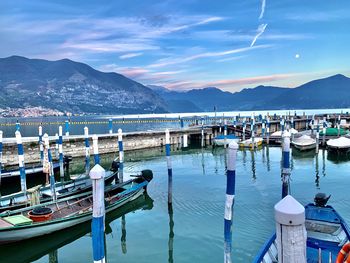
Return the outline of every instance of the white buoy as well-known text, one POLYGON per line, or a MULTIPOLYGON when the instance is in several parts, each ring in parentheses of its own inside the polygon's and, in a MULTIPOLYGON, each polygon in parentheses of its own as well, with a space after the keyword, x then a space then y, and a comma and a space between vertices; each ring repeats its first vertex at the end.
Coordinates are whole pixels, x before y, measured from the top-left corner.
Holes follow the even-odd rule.
POLYGON ((278 263, 306 263, 306 241, 307 237, 305 225, 305 208, 296 200, 292 196, 288 195, 276 204, 274 208, 275 212, 276 230, 276 237, 278 253, 278 263))

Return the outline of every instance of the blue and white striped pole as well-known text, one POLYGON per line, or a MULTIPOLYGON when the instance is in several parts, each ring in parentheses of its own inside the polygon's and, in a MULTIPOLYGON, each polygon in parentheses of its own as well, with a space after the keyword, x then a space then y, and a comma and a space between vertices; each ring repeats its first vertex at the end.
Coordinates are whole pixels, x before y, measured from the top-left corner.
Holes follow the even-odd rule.
POLYGON ((319 149, 319 136, 320 126, 319 128, 320 124, 319 126, 319 120, 318 122, 316 132, 316 153, 318 153, 319 149))
POLYGON ((124 157, 123 140, 123 134, 122 129, 118 129, 118 141, 119 159, 119 181, 122 182, 123 182, 123 175, 124 161, 124 157))
POLYGON ((201 117, 201 147, 204 147, 204 119, 205 118, 201 117))
POLYGON ((283 157, 282 178, 282 198, 283 198, 288 195, 289 191, 290 170, 290 133, 287 131, 285 131, 282 135, 283 143, 282 145, 283 155, 282 159, 283 157))
POLYGON ((109 134, 112 134, 113 132, 113 122, 111 118, 109 120, 109 134))
POLYGON ((170 153, 170 134, 169 129, 166 129, 165 132, 165 142, 166 154, 168 173, 168 203, 172 203, 172 165, 170 153))
POLYGON ((119 157, 119 161, 121 166, 123 166, 124 161, 124 157, 123 140, 123 134, 122 129, 118 129, 118 141, 119 157))
POLYGON ((43 135, 42 130, 42 126, 39 126, 38 130, 39 136, 39 141, 40 157, 41 163, 43 163, 44 156, 43 153, 44 155, 43 150, 43 144, 42 137, 43 135))
POLYGON ((93 147, 94 159, 95 165, 100 164, 100 160, 98 146, 98 139, 97 135, 93 135, 92 139, 93 141, 93 147))
MULTIPOLYGON (((0 190, 1 188, 1 180, 2 174, 1 176, 2 172, 2 159, 3 143, 3 131, 0 130, 0 190)), ((0 198, 1 196, 1 190, 0 192, 0 198)))
POLYGON ((225 118, 224 123, 224 148, 228 147, 227 146, 227 121, 225 118))
POLYGON ((227 169, 226 192, 225 210, 224 217, 224 263, 231 263, 232 239, 232 226, 233 210, 235 194, 236 166, 236 157, 238 146, 237 142, 232 142, 229 144, 227 156, 228 158, 227 169))
POLYGON ((70 124, 68 120, 66 120, 65 123, 65 136, 67 136, 68 137, 70 133, 70 124))
POLYGON ((50 182, 50 188, 53 201, 56 201, 57 199, 55 187, 55 182, 53 166, 52 156, 49 144, 49 139, 48 134, 45 133, 44 135, 44 139, 45 151, 47 151, 48 157, 48 170, 50 182))
POLYGON ((324 147, 326 145, 326 141, 325 136, 326 136, 326 132, 327 124, 326 119, 324 116, 323 123, 323 131, 322 129, 323 133, 323 140, 322 143, 324 147))
POLYGON ((55 135, 55 155, 58 160, 59 158, 59 152, 58 154, 59 150, 59 137, 57 132, 55 135))
POLYGON ((105 243, 104 232, 105 228, 104 219, 105 215, 104 194, 104 184, 105 170, 97 163, 91 170, 89 175, 92 181, 93 195, 93 214, 92 223, 91 227, 93 252, 93 257, 94 263, 105 263, 105 243))
POLYGON ((266 137, 267 135, 267 141, 266 139, 268 145, 269 143, 270 129, 270 118, 268 115, 267 120, 267 129, 266 134, 267 132, 266 137))
POLYGON ((246 122, 244 117, 243 122, 243 141, 245 141, 245 139, 246 133, 245 135, 246 127, 246 122))
POLYGON ((63 139, 62 130, 62 126, 59 126, 59 157, 60 173, 60 177, 63 178, 64 178, 64 172, 63 155, 63 139))
POLYGON ((266 120, 265 117, 262 121, 262 136, 264 137, 265 136, 266 126, 266 120))
POLYGON ((16 122, 16 131, 20 131, 20 124, 18 120, 16 122))
POLYGON ((21 191, 23 191, 25 196, 26 196, 27 187, 26 184, 26 175, 24 161, 24 152, 23 148, 22 139, 20 131, 16 131, 15 135, 18 148, 18 160, 20 173, 21 191))
POLYGON ((88 174, 90 169, 90 149, 89 138, 89 134, 88 127, 84 127, 85 146, 85 168, 86 174, 88 174))
POLYGON ((251 142, 252 142, 251 146, 252 144, 251 148, 254 149, 255 147, 255 130, 254 132, 255 126, 255 116, 252 116, 251 119, 251 142))
POLYGON ((283 134, 285 127, 285 125, 284 118, 282 117, 281 118, 280 124, 281 126, 281 130, 283 134))

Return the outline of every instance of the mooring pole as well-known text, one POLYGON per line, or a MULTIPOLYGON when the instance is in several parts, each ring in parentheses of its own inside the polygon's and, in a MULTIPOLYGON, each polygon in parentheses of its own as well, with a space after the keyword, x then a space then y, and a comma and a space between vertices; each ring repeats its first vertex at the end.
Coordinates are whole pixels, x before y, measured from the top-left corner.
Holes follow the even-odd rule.
POLYGON ((104 231, 105 227, 104 222, 105 211, 104 198, 104 184, 105 170, 97 163, 91 170, 89 175, 92 181, 93 193, 93 214, 92 223, 91 227, 93 252, 93 257, 94 263, 105 263, 105 240, 104 235, 105 235, 104 231))
POLYGON ((27 187, 26 182, 26 176, 24 160, 24 152, 23 148, 22 139, 20 131, 16 131, 15 133, 18 151, 18 159, 20 174, 21 190, 24 194, 25 198, 26 196, 27 187))
POLYGON ((306 240, 305 217, 305 208, 297 201, 292 197, 292 196, 288 195, 277 203, 274 208, 275 212, 276 228, 276 238, 278 254, 278 262, 291 262, 306 263, 306 240), (299 237, 297 238, 291 238, 293 237, 299 237))
POLYGON ((20 124, 18 120, 16 122, 16 131, 20 131, 20 124))
POLYGON ((316 153, 318 153, 319 149, 319 132, 320 128, 319 125, 319 121, 317 125, 316 136, 316 153))
POLYGON ((168 129, 166 129, 165 132, 165 139, 166 157, 167 161, 168 177, 168 203, 172 203, 172 165, 170 153, 170 133, 168 129))
POLYGON ((290 133, 286 131, 282 134, 283 144, 282 143, 283 154, 283 158, 282 177, 282 198, 283 198, 288 195, 289 191, 290 170, 290 133))
POLYGON ((246 137, 245 130, 246 132, 246 121, 244 117, 243 122, 243 141, 245 141, 246 137))
POLYGON ((254 151, 255 145, 255 133, 254 131, 255 127, 254 129, 255 125, 255 116, 252 116, 251 119, 251 137, 252 147, 251 147, 254 151))
POLYGON ((238 146, 237 142, 231 142, 228 147, 228 151, 227 156, 228 157, 226 179, 226 199, 225 203, 224 224, 224 263, 231 263, 232 239, 232 226, 233 210, 235 194, 236 166, 236 158, 238 146))
POLYGON ((57 199, 55 187, 55 181, 53 167, 52 156, 49 143, 49 137, 47 133, 46 134, 45 132, 43 140, 44 139, 45 150, 47 153, 48 158, 47 161, 48 161, 47 166, 47 173, 49 174, 50 188, 53 202, 54 201, 58 200, 57 199))
POLYGON ((98 164, 100 164, 100 160, 98 146, 98 139, 97 135, 93 135, 92 139, 93 141, 93 149, 94 157, 95 167, 98 164))
POLYGON ((201 147, 204 147, 204 120, 202 116, 201 119, 201 147))
POLYGON ((62 180, 64 177, 64 172, 63 155, 63 139, 62 130, 62 126, 59 126, 59 158, 60 172, 60 176, 62 180))
POLYGON ((59 137, 57 132, 55 135, 55 155, 58 160, 59 158, 59 152, 58 154, 59 150, 59 137))
MULTIPOLYGON (((3 143, 3 131, 0 130, 0 190, 1 188, 1 180, 2 174, 1 176, 2 172, 2 159, 3 143)), ((1 196, 1 190, 0 192, 0 198, 1 196)))
POLYGON ((65 123, 65 136, 67 136, 68 137, 70 133, 70 124, 68 120, 66 120, 65 123))
POLYGON ((113 132, 113 122, 111 118, 110 117, 108 124, 109 130, 109 134, 112 134, 113 132))
POLYGON ((123 140, 123 134, 122 129, 118 129, 118 140, 119 158, 119 181, 122 182, 123 182, 123 176, 124 158, 123 140))
POLYGON ((90 149, 89 136, 89 132, 88 127, 84 127, 85 146, 85 170, 86 174, 88 174, 90 169, 90 149))
POLYGON ((41 163, 43 163, 43 145, 42 138, 43 134, 42 130, 42 126, 39 126, 38 130, 39 136, 38 140, 39 144, 40 156, 41 163))
POLYGON ((224 123, 224 148, 228 147, 227 146, 227 121, 225 118, 224 123))
POLYGON ((322 129, 323 133, 323 136, 322 143, 324 147, 326 144, 326 131, 327 123, 325 118, 324 116, 323 123, 323 131, 322 129))

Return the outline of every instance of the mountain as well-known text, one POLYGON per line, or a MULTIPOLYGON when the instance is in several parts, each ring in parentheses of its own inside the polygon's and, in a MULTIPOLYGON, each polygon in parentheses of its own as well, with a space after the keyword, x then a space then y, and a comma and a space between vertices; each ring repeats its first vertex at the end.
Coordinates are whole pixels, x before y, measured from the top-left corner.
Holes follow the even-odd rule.
POLYGON ((270 100, 267 104, 271 105, 271 109, 298 109, 315 108, 313 109, 322 108, 346 108, 350 106, 350 78, 340 74, 312 81, 309 82, 293 89, 289 89, 284 93, 270 100))
POLYGON ((350 106, 350 78, 340 74, 332 76, 308 82, 300 86, 293 88, 288 88, 269 86, 258 86, 254 88, 243 89, 239 92, 232 93, 223 91, 219 89, 212 87, 201 89, 195 89, 184 92, 179 92, 161 89, 157 89, 157 93, 166 101, 172 100, 171 112, 182 104, 176 105, 176 101, 186 101, 205 111, 213 111, 215 106, 217 111, 248 110, 291 109, 346 108, 350 106))
POLYGON ((41 106, 46 108, 76 113, 132 113, 167 112, 167 106, 164 100, 152 90, 120 74, 114 73, 106 73, 98 71, 85 64, 76 62, 66 59, 55 61, 50 61, 39 59, 30 59, 18 56, 12 56, 5 58, 0 58, 0 89, 1 93, 0 104, 0 108, 17 108, 41 106))

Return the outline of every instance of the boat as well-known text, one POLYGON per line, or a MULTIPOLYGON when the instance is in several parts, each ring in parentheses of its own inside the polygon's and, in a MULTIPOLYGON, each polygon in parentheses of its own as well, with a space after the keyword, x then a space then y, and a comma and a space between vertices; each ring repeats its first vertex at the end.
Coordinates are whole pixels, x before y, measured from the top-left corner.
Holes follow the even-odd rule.
POLYGON ((302 135, 302 136, 294 138, 291 143, 295 148, 301 151, 311 150, 316 148, 316 143, 317 145, 316 139, 315 139, 308 135, 302 135))
MULTIPOLYGON (((26 172, 26 176, 29 180, 32 176, 33 177, 45 176, 46 175, 43 171, 43 165, 41 164, 39 165, 34 165, 30 167, 30 165, 26 165, 25 174, 26 172)), ((20 172, 18 168, 15 168, 11 169, 5 169, 1 171, 1 177, 2 183, 4 183, 8 181, 13 179, 17 180, 20 176, 20 172)), ((65 155, 63 164, 65 169, 69 167, 69 163, 72 159, 72 157, 70 156, 66 156, 65 155)), ((59 162, 54 162, 53 165, 54 172, 58 172, 60 168, 60 166, 59 162)))
POLYGON ((229 143, 234 142, 238 143, 240 139, 236 136, 232 134, 228 135, 220 135, 216 136, 213 140, 214 145, 219 146, 224 146, 226 142, 226 145, 231 144, 229 143))
POLYGON ((348 124, 346 119, 341 119, 339 124, 341 128, 348 129, 349 129, 350 125, 350 124, 349 122, 348 124))
POLYGON ((248 148, 256 148, 262 145, 263 141, 263 139, 259 137, 255 137, 257 138, 254 138, 254 142, 253 143, 252 138, 242 141, 238 143, 239 145, 239 147, 248 148))
MULTIPOLYGON (((283 132, 281 131, 277 131, 273 133, 269 136, 269 140, 272 142, 273 142, 277 144, 281 144, 282 140, 282 136, 283 132)), ((289 133, 293 135, 297 134, 299 132, 296 129, 292 128, 288 130, 289 133)))
POLYGON ((327 143, 328 149, 338 151, 348 151, 350 148, 350 139, 345 137, 340 137, 336 139, 331 139, 327 141, 327 143))
MULTIPOLYGON (((39 194, 40 203, 48 202, 52 200, 52 194, 51 190, 50 185, 46 185, 42 187, 36 187, 27 190, 25 194, 23 192, 19 192, 3 196, 0 197, 0 212, 8 210, 13 210, 27 206, 29 206, 33 198, 33 194, 37 189, 39 194)), ((92 189, 92 182, 89 176, 84 173, 75 179, 67 181, 55 183, 56 197, 59 199, 67 197, 75 194, 93 190, 92 189)), ((118 171, 112 170, 106 172, 105 180, 105 184, 108 185, 118 177, 118 171)))
MULTIPOLYGON (((326 134, 324 135, 329 136, 338 136, 338 131, 339 133, 339 135, 342 136, 347 134, 346 130, 345 130, 341 128, 339 130, 336 128, 326 128, 326 134)), ((323 136, 323 130, 320 131, 320 136, 323 136)))
MULTIPOLYGON (((343 218, 339 215, 333 207, 327 204, 329 197, 322 193, 318 193, 314 198, 315 203, 311 203, 305 206, 305 224, 307 233, 306 254, 308 263, 321 262, 336 262, 336 259, 343 246, 349 246, 350 230, 343 218)), ((264 245, 257 255, 253 262, 255 263, 278 262, 278 255, 276 239, 276 234, 274 234, 264 245)))
MULTIPOLYGON (((21 241, 54 233, 61 230, 76 226, 83 223, 91 221, 92 217, 92 212, 93 200, 91 192, 87 192, 76 195, 51 202, 11 211, 7 211, 0 214, 0 244, 12 243, 21 241)), ((153 178, 153 173, 149 170, 143 170, 140 175, 135 176, 131 179, 125 182, 105 187, 105 208, 106 214, 119 208, 131 201, 135 200, 144 193, 148 184, 153 178)))
MULTIPOLYGON (((65 230, 56 232, 51 235, 46 235, 30 239, 17 243, 4 244, 0 246, 0 258, 6 259, 9 262, 33 262, 53 252, 58 250, 66 245, 71 243, 85 235, 91 232, 91 222, 86 222, 65 230), (17 253, 19 245, 21 248, 21 253, 17 253)), ((129 213, 133 213, 139 210, 151 210, 153 207, 153 201, 146 191, 145 193, 138 197, 138 198, 115 210, 110 213, 106 214, 105 220, 106 228, 106 235, 113 233, 112 225, 110 223, 119 218, 129 213)))

